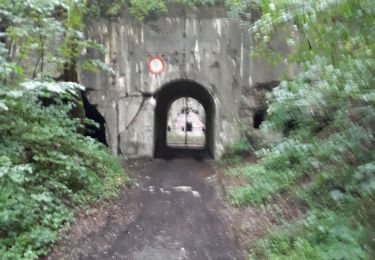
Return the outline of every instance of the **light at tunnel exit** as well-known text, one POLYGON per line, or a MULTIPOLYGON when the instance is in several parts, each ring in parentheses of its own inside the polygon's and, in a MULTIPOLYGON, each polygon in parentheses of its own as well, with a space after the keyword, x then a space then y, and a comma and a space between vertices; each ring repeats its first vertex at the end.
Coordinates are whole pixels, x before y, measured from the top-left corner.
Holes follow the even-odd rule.
POLYGON ((202 148, 205 146, 205 111, 203 107, 196 99, 188 97, 183 97, 174 101, 170 107, 168 112, 167 143, 168 147, 202 148))

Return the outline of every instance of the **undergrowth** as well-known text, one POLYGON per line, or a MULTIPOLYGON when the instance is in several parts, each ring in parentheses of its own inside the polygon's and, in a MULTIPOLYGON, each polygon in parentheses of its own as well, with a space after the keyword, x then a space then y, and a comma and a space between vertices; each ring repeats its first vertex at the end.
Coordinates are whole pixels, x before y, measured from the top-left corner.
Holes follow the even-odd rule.
POLYGON ((250 142, 247 138, 243 137, 239 141, 232 143, 229 144, 225 146, 225 152, 222 157, 221 160, 224 164, 229 165, 234 165, 239 163, 242 162, 244 156, 253 152, 252 144, 250 142))
POLYGON ((71 117, 70 112, 74 102, 67 102, 66 97, 62 100, 59 96, 55 96, 52 105, 44 106, 40 100, 40 91, 15 91, 2 87, 0 94, 3 107, 0 111, 0 249, 1 259, 34 259, 38 256, 47 253, 51 243, 59 237, 63 228, 69 224, 76 210, 96 201, 109 198, 115 195, 120 185, 124 183, 126 178, 119 160, 111 155, 107 147, 88 137, 82 135, 76 130, 84 128, 81 119, 71 117))
POLYGON ((268 47, 269 35, 281 28, 291 25, 291 35, 285 36, 290 49, 289 62, 298 64, 301 69, 299 75, 284 81, 269 94, 267 116, 261 127, 264 132, 284 133, 283 139, 258 151, 259 159, 256 164, 244 164, 231 166, 230 173, 245 177, 246 182, 242 186, 231 189, 229 193, 230 200, 237 206, 251 205, 255 207, 276 203, 281 197, 286 201, 294 200, 303 208, 303 216, 277 221, 284 223, 268 229, 264 237, 257 242, 250 250, 250 259, 373 259, 375 255, 375 119, 374 72, 375 34, 369 25, 375 22, 375 2, 367 0, 361 1, 295 1, 284 0, 271 2, 264 6, 262 18, 252 26, 258 48, 254 48, 254 52, 262 53, 273 52, 268 47))
MULTIPOLYGON (((82 19, 86 9, 86 1, 73 1, 5 0, 0 2, 0 148, 0 259, 35 259, 47 253, 52 243, 61 236, 61 232, 68 226, 75 213, 94 202, 112 197, 117 193, 119 186, 125 182, 126 178, 120 162, 105 146, 82 134, 87 124, 94 124, 82 117, 82 106, 79 91, 85 90, 83 86, 72 82, 58 82, 57 80, 75 81, 74 76, 78 57, 84 47, 105 50, 102 46, 84 38, 82 19)), ((92 63, 103 69, 102 62, 95 59, 92 63)), ((97 68, 93 65, 91 69, 97 68)))

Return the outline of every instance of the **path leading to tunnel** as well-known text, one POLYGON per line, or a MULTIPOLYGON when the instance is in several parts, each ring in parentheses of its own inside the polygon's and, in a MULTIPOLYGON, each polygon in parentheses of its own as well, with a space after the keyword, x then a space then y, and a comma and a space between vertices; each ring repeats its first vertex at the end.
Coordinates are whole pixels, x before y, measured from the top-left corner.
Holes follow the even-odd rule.
POLYGON ((217 183, 214 170, 208 162, 178 159, 169 161, 158 160, 148 161, 136 161, 131 163, 128 170, 135 179, 136 183, 130 192, 123 192, 114 202, 88 216, 82 218, 73 226, 72 231, 66 240, 56 246, 49 259, 63 258, 68 259, 107 259, 152 260, 195 259, 199 260, 208 259, 243 259, 240 252, 235 243, 230 229, 220 212, 224 208, 224 204, 218 196, 215 187, 217 183))

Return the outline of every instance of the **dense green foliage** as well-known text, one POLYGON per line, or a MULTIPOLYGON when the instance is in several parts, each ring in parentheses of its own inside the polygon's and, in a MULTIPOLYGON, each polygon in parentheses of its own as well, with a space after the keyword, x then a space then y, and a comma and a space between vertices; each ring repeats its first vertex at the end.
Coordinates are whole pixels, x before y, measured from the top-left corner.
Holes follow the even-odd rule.
POLYGON ((273 33, 283 28, 290 27, 290 34, 285 39, 292 50, 287 61, 298 64, 301 70, 299 74, 291 80, 284 81, 268 95, 268 120, 262 124, 262 130, 285 133, 285 137, 276 144, 257 152, 261 158, 258 163, 241 166, 233 170, 235 173, 244 176, 249 183, 245 186, 232 190, 231 197, 236 204, 256 204, 260 205, 270 203, 279 196, 297 201, 304 207, 305 213, 303 218, 290 221, 270 231, 266 237, 257 243, 257 247, 252 250, 252 258, 259 259, 368 259, 375 257, 375 212, 374 208, 375 198, 375 66, 375 2, 371 0, 334 0, 314 1, 275 0, 264 2, 262 18, 253 25, 252 29, 258 45, 253 53, 263 53, 276 57, 280 55, 267 48, 273 33))
MULTIPOLYGON (((124 181, 125 177, 119 160, 111 155, 105 146, 92 139, 81 134, 86 124, 94 124, 80 117, 73 117, 74 111, 80 111, 80 92, 84 87, 72 82, 56 82, 53 77, 59 78, 74 65, 76 57, 82 48, 101 47, 94 43, 84 40, 81 31, 82 27, 81 20, 86 7, 83 2, 71 0, 61 1, 42 0, 16 1, 0 0, 0 26, 2 30, 0 37, 0 259, 34 259, 47 252, 50 244, 60 236, 63 229, 71 220, 76 209, 82 208, 90 203, 113 196, 124 181)), ((90 61, 90 69, 94 69, 94 65, 102 66, 100 61, 90 61)))
POLYGON ((56 104, 44 107, 39 100, 40 91, 24 91, 20 97, 20 92, 12 91, 3 87, 0 94, 4 106, 0 113, 0 203, 1 207, 0 216, 0 255, 5 259, 35 258, 38 254, 45 253, 48 245, 58 237, 60 229, 71 220, 73 207, 113 196, 117 188, 124 180, 124 175, 119 162, 108 151, 103 145, 90 138, 77 133, 77 129, 83 127, 79 119, 70 118, 71 103, 63 104, 59 98, 55 99, 56 104))
POLYGON ((189 9, 196 9, 202 6, 225 6, 231 16, 237 16, 248 13, 252 10, 258 10, 262 0, 117 0, 111 1, 89 0, 88 3, 89 8, 88 13, 88 18, 103 17, 114 17, 120 15, 124 10, 129 11, 131 15, 140 21, 142 21, 148 18, 153 18, 164 14, 172 8, 181 7, 189 9))

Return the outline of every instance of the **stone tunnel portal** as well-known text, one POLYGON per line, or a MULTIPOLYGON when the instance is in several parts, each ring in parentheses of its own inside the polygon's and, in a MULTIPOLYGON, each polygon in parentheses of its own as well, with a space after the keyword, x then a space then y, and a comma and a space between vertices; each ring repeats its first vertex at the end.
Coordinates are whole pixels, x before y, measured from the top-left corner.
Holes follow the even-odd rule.
POLYGON ((154 133, 154 158, 188 157, 212 158, 214 154, 215 134, 214 128, 215 122, 215 103, 212 96, 205 87, 194 81, 188 80, 178 80, 165 84, 155 95, 156 99, 154 133), (177 100, 182 98, 191 98, 200 103, 204 110, 205 117, 204 136, 205 141, 203 145, 195 147, 191 146, 175 146, 168 144, 168 114, 170 111, 171 105, 177 100))

